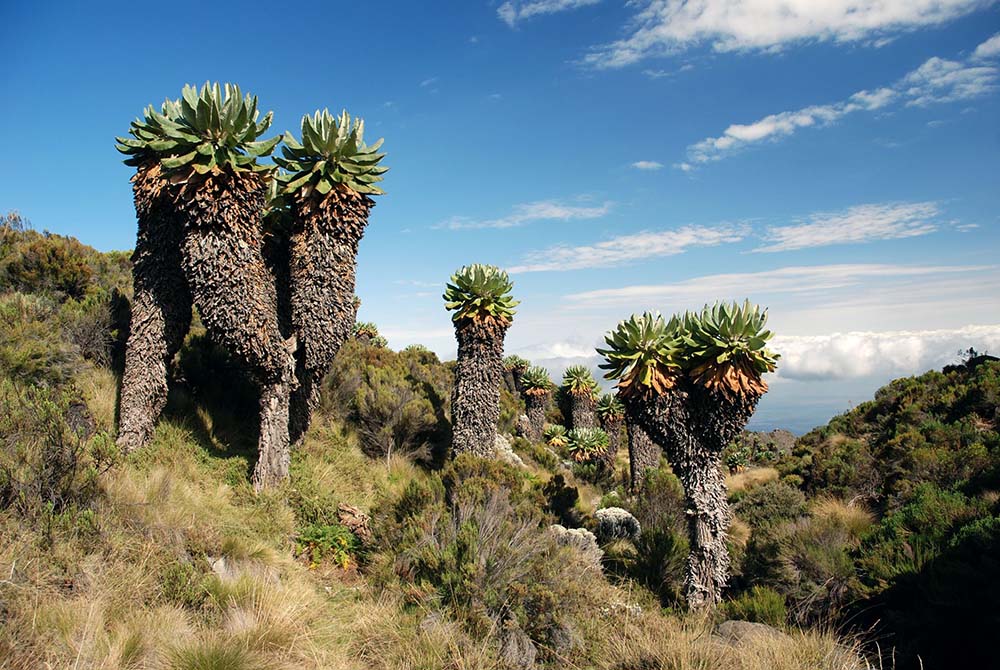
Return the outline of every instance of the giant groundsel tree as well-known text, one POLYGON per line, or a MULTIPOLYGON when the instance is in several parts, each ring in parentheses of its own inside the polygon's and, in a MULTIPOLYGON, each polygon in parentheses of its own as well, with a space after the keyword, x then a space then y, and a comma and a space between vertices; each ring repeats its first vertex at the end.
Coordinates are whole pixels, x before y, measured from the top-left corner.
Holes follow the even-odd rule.
POLYGON ((546 369, 540 366, 531 366, 524 371, 520 378, 520 384, 525 400, 529 430, 528 439, 535 441, 541 440, 545 424, 546 413, 554 386, 546 369))
MULTIPOLYGON (((140 160, 154 151, 167 183, 175 221, 180 227, 180 264, 194 303, 211 338, 245 363, 261 389, 258 460, 252 480, 257 490, 275 484, 288 474, 288 399, 294 380, 294 361, 290 345, 280 331, 275 282, 264 261, 262 217, 272 168, 258 163, 259 158, 270 154, 281 138, 259 139, 269 128, 272 116, 269 112, 260 121, 256 96, 244 95, 236 85, 205 84, 201 89, 185 85, 180 100, 167 102, 160 112, 149 106, 143 119, 132 124, 132 140, 119 139, 119 149, 140 160)), ((146 353, 143 357, 155 363, 146 353)))
POLYGON ((451 276, 443 296, 446 309, 454 312, 452 318, 458 344, 458 351, 452 400, 453 454, 471 453, 481 456, 490 456, 494 453, 500 409, 500 387, 504 374, 503 345, 506 332, 511 323, 518 303, 511 295, 513 286, 506 272, 492 265, 473 264, 463 267, 451 276))
POLYGON ((351 334, 356 319, 355 285, 357 252, 374 202, 370 196, 384 194, 377 185, 388 168, 379 164, 386 154, 378 152, 382 139, 369 146, 364 143, 364 121, 343 111, 337 118, 324 109, 303 117, 301 123, 301 142, 287 132, 281 150, 283 155, 273 160, 286 171, 278 175, 277 206, 286 208, 289 221, 289 286, 292 330, 298 342, 297 369, 298 386, 291 398, 291 442, 296 442, 303 436, 319 400, 319 385, 343 343, 351 334))
POLYGON ((590 370, 585 365, 575 365, 567 368, 564 372, 562 389, 570 404, 571 428, 589 428, 596 427, 596 422, 595 408, 599 387, 590 370))
MULTIPOLYGON (((156 124, 151 106, 146 110, 144 119, 134 121, 130 127, 131 138, 118 138, 117 149, 128 156, 124 163, 137 168, 132 180, 138 227, 135 249, 132 257, 133 297, 120 400, 118 446, 127 453, 148 443, 156 421, 166 404, 169 367, 189 328, 191 319, 191 295, 181 267, 180 249, 182 229, 170 192, 170 185, 160 164, 172 144, 156 124)), ((158 112, 163 118, 180 115, 175 102, 167 100, 158 112)))
POLYGON ((658 314, 646 313, 621 322, 606 337, 607 348, 598 351, 606 357, 606 377, 616 380, 628 416, 666 450, 669 460, 684 485, 690 544, 685 589, 689 607, 696 609, 715 606, 728 579, 729 559, 725 538, 731 519, 720 461, 723 450, 743 428, 768 387, 761 375, 774 370, 778 356, 765 347, 772 334, 765 328, 767 313, 748 301, 743 304, 717 304, 667 320, 658 314))

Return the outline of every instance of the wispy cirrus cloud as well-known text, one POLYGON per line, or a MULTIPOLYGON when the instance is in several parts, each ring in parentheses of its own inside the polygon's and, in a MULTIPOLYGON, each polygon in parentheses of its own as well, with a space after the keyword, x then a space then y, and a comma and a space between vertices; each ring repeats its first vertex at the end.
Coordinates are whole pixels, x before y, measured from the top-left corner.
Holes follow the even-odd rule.
POLYGON ((938 205, 933 202, 894 203, 858 205, 839 212, 815 213, 805 220, 789 225, 767 227, 764 237, 770 244, 756 248, 753 252, 778 252, 832 245, 898 239, 923 235, 933 232, 939 227, 934 220, 941 214, 938 205))
POLYGON ((518 22, 537 16, 562 12, 597 4, 602 0, 511 0, 502 4, 497 11, 497 16, 512 28, 516 26, 518 22))
POLYGON ((806 2, 794 0, 646 0, 629 4, 639 7, 626 38, 594 48, 584 59, 585 64, 601 69, 620 68, 653 57, 677 53, 707 42, 715 51, 779 50, 788 45, 805 42, 828 41, 882 45, 890 41, 894 35, 924 27, 939 25, 993 4, 995 0, 844 0, 825 0, 821 2, 806 2))
POLYGON ((455 216, 434 226, 435 229, 459 230, 488 229, 492 228, 501 229, 517 227, 540 221, 559 221, 582 220, 599 218, 605 215, 611 210, 614 203, 607 201, 599 205, 569 205, 553 199, 515 205, 512 213, 500 218, 480 220, 462 216, 455 216))
POLYGON ((1000 54, 1000 43, 995 51, 991 44, 997 35, 978 46, 973 56, 963 61, 957 61, 933 57, 891 85, 876 89, 859 91, 845 100, 825 105, 813 105, 796 110, 779 112, 749 123, 729 125, 720 136, 706 138, 689 146, 685 160, 674 165, 686 172, 705 164, 720 160, 752 145, 784 139, 805 128, 830 126, 849 114, 860 112, 874 112, 898 103, 922 107, 937 104, 969 100, 995 92, 1000 72, 995 64, 984 60, 1000 54))
POLYGON ((663 165, 662 163, 656 161, 644 160, 632 162, 631 167, 637 169, 647 171, 654 171, 662 169, 663 165))
POLYGON ((875 280, 916 278, 922 281, 931 276, 964 275, 991 270, 994 266, 922 266, 879 264, 831 264, 815 266, 793 266, 757 272, 713 274, 671 283, 627 286, 589 291, 567 295, 565 299, 579 308, 627 306, 650 304, 680 305, 722 299, 733 299, 744 296, 750 288, 755 295, 802 294, 854 288, 875 280))
POLYGON ((521 264, 509 268, 509 272, 518 273, 574 270, 617 266, 644 259, 670 256, 682 253, 691 248, 712 246, 741 241, 750 232, 747 224, 725 224, 713 227, 692 225, 665 231, 646 231, 634 234, 620 236, 594 244, 574 246, 560 245, 527 254, 521 264))

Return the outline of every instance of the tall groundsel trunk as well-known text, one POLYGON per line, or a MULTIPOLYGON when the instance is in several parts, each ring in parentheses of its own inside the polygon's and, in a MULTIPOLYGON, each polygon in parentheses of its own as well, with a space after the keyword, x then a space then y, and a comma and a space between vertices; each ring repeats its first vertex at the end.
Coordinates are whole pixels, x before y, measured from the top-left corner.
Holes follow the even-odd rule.
POLYGON ((290 251, 290 284, 292 327, 298 343, 298 387, 291 396, 291 441, 294 445, 301 440, 319 403, 321 383, 342 345, 350 335, 356 319, 355 284, 358 246, 374 203, 372 199, 343 185, 338 185, 317 204, 314 194, 299 197, 294 207, 290 251))
POLYGON ((129 452, 145 446, 150 439, 156 422, 166 404, 171 361, 179 349, 190 326, 191 316, 191 295, 181 267, 181 226, 167 191, 169 187, 158 164, 152 162, 138 168, 132 180, 138 231, 135 249, 132 258, 134 292, 120 397, 118 445, 122 451, 129 452))
POLYGON ((625 420, 628 444, 630 475, 630 487, 633 492, 641 491, 646 479, 647 470, 656 468, 659 462, 660 454, 660 449, 645 430, 635 421, 630 419, 627 415, 625 420))
POLYGON ((673 469, 680 479, 684 489, 690 548, 685 586, 687 602, 691 609, 711 608, 720 602, 728 577, 730 561, 726 540, 732 517, 728 504, 721 459, 722 450, 735 438, 751 416, 761 395, 753 393, 738 395, 708 390, 684 380, 663 395, 649 397, 644 401, 626 401, 629 417, 644 428, 655 441, 664 446, 673 469))
POLYGON ((527 436, 530 440, 536 442, 542 439, 547 409, 550 401, 551 392, 538 389, 530 389, 524 393, 526 408, 526 414, 528 418, 529 426, 529 433, 527 436))
POLYGON ((504 376, 503 357, 503 342, 509 323, 501 319, 489 318, 467 318, 455 322, 456 335, 458 343, 458 355, 454 376, 455 380, 452 399, 453 454, 471 453, 483 457, 490 457, 494 454, 500 410, 500 387, 504 376))
POLYGON ((595 412, 596 400, 593 394, 588 392, 580 392, 570 391, 572 429, 583 428, 592 428, 597 426, 597 421, 595 412))
POLYGON ((260 428, 257 463, 253 475, 253 485, 257 491, 277 484, 287 477, 289 465, 289 397, 294 381, 294 361, 292 347, 281 334, 275 283, 264 261, 262 216, 266 188, 263 178, 257 173, 222 170, 184 184, 175 200, 184 224, 182 265, 196 306, 210 337, 247 365, 260 388, 260 428))
POLYGON ((620 447, 623 418, 619 415, 610 415, 600 419, 601 428, 608 434, 608 445, 604 452, 600 455, 600 460, 607 469, 613 467, 617 453, 620 447))

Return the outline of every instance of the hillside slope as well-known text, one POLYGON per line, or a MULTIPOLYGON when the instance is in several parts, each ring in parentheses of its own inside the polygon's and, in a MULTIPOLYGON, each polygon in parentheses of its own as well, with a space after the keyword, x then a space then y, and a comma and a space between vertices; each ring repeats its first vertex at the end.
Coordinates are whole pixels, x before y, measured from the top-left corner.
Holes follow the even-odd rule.
MULTIPOLYGON (((113 439, 122 336, 127 331, 128 267, 125 254, 99 254, 72 240, 18 229, 9 222, 0 229, 0 572, 0 668, 166 668, 187 669, 352 668, 599 668, 846 669, 866 667, 854 637, 837 640, 821 611, 849 615, 860 601, 880 595, 879 606, 892 608, 900 562, 877 583, 863 560, 894 544, 877 539, 911 517, 900 517, 930 484, 963 503, 945 531, 928 539, 937 557, 981 543, 996 510, 987 465, 947 488, 950 471, 912 475, 908 460, 868 498, 865 475, 837 481, 828 462, 839 459, 858 471, 883 451, 857 458, 858 446, 892 443, 871 438, 870 425, 889 426, 890 410, 836 419, 826 434, 805 436, 788 455, 759 441, 734 447, 730 483, 737 519, 731 547, 738 570, 729 601, 719 614, 781 628, 733 642, 712 633, 715 622, 677 614, 686 546, 682 497, 667 463, 651 473, 642 496, 626 494, 627 461, 621 452, 613 472, 564 463, 565 454, 515 438, 511 444, 524 465, 464 458, 446 463, 451 366, 420 346, 397 352, 355 339, 346 344, 324 386, 321 414, 293 459, 291 481, 273 492, 254 496, 248 478, 255 452, 253 391, 238 368, 194 326, 180 354, 167 409, 149 448, 124 458, 116 452, 113 439), (601 555, 576 548, 548 528, 554 523, 596 529, 594 510, 611 504, 629 509, 643 526, 638 537, 602 539, 601 555)), ((995 455, 995 388, 985 376, 967 396, 974 412, 955 420, 984 437, 967 445, 973 452, 995 455)), ((501 429, 511 430, 520 408, 516 396, 504 391, 501 429)), ((912 561, 914 576, 927 567, 912 561)))

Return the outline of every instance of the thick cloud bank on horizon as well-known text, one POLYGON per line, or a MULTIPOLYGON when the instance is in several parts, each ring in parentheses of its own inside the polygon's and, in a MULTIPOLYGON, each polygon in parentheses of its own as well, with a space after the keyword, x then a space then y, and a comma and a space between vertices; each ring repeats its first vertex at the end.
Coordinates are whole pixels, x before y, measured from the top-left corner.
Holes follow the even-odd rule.
POLYGON ((1000 324, 927 331, 851 332, 819 336, 779 336, 774 339, 772 347, 782 355, 777 373, 780 378, 807 381, 883 376, 888 378, 919 374, 931 369, 938 369, 959 359, 958 352, 973 347, 979 351, 1000 352, 1000 324))

